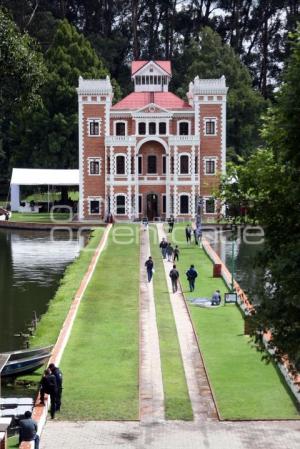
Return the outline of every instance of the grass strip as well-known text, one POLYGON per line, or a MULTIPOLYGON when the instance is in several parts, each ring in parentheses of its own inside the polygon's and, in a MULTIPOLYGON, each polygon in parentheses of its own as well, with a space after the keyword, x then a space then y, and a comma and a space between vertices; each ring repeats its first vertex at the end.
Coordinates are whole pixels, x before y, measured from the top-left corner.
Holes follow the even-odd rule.
POLYGON ((19 436, 11 436, 13 437, 9 437, 7 441, 8 441, 8 449, 14 449, 19 447, 19 436))
POLYGON ((66 226, 67 226, 69 222, 70 214, 68 213, 49 213, 45 212, 45 213, 19 212, 13 212, 11 217, 10 220, 16 222, 21 222, 44 223, 52 223, 53 221, 54 220, 59 223, 61 222, 66 224, 66 226))
POLYGON ((151 254, 153 258, 155 266, 155 272, 153 280, 154 284, 154 292, 159 340, 165 403, 165 413, 166 419, 173 420, 177 419, 184 420, 193 420, 193 415, 191 405, 188 393, 186 381, 176 328, 166 281, 163 263, 160 251, 157 242, 158 239, 156 226, 150 226, 150 232, 151 254))
POLYGON ((128 233, 133 236, 135 225, 114 225, 110 233, 107 246, 100 258, 92 278, 82 300, 74 325, 71 336, 63 356, 61 366, 64 376, 63 406, 59 418, 65 420, 134 420, 138 418, 138 365, 139 361, 138 340, 138 321, 139 311, 138 307, 139 287, 139 240, 130 237, 128 233))
MULTIPOLYGON (((82 249, 78 257, 66 269, 54 298, 50 300, 48 309, 39 322, 35 333, 30 340, 30 347, 38 347, 47 346, 56 342, 63 324, 75 295, 87 270, 93 256, 96 248, 99 244, 105 228, 98 228, 92 232, 88 244, 82 249)), ((40 369, 31 374, 19 377, 17 380, 30 382, 34 390, 36 384, 40 381, 43 370, 41 367, 40 369)))
MULTIPOLYGON (((237 306, 233 305, 222 306, 218 308, 206 309, 189 305, 194 325, 199 338, 201 349, 220 412, 224 419, 298 419, 299 415, 294 401, 282 377, 273 363, 266 364, 262 359, 262 354, 256 350, 250 338, 244 335, 244 320, 237 306)), ((182 243, 184 232, 184 225, 176 225, 176 237, 181 236, 179 269, 183 288, 186 297, 206 297, 210 298, 215 289, 219 288, 223 295, 227 289, 222 279, 212 277, 213 266, 211 261, 203 250, 194 245, 188 246, 182 243), (188 283, 184 273, 193 262, 198 272, 195 291, 191 294, 188 288, 188 283)))

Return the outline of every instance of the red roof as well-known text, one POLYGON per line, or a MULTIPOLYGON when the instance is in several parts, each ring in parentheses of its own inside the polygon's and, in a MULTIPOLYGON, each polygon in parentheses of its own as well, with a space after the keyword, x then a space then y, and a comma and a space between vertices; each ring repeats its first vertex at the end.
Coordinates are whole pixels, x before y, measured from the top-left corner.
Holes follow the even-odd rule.
POLYGON ((114 110, 136 110, 144 107, 151 103, 154 103, 162 108, 169 109, 191 109, 191 106, 186 102, 178 97, 174 94, 170 92, 133 92, 120 101, 111 108, 114 110))
MULTIPOLYGON (((142 61, 133 61, 131 67, 131 74, 133 75, 144 66, 151 61, 140 60, 142 61)), ((166 72, 170 75, 171 75, 171 62, 169 61, 165 61, 159 60, 161 61, 152 61, 159 66, 166 72)))

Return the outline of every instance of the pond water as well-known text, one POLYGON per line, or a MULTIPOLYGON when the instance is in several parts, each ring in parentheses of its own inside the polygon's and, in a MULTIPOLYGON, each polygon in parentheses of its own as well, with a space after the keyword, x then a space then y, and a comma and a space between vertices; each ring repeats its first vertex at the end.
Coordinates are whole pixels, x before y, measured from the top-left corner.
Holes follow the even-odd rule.
POLYGON ((262 282, 263 274, 262 270, 255 266, 255 262, 258 255, 263 249, 263 245, 260 241, 260 237, 250 237, 245 239, 243 235, 239 235, 237 239, 232 240, 230 231, 223 231, 218 233, 207 233, 210 237, 210 244, 226 265, 230 272, 234 271, 234 277, 236 280, 245 291, 252 295, 253 302, 256 302, 259 298, 253 297, 254 293, 257 289, 258 284, 262 282))
POLYGON ((38 231, 4 230, 0 229, 0 351, 8 351, 22 348, 24 344, 24 339, 14 335, 20 333, 27 333, 27 329, 33 318, 34 311, 39 318, 47 309, 49 301, 53 298, 65 269, 74 259, 78 254, 83 243, 82 238, 78 241, 77 237, 70 239, 68 233, 63 232, 55 233, 55 239, 52 239, 49 231, 38 231))

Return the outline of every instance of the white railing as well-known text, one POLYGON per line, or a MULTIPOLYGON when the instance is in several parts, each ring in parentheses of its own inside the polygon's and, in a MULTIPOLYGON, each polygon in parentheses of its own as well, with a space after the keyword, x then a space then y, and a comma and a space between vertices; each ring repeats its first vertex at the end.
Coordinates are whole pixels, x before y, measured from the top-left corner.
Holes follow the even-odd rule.
POLYGON ((108 146, 132 146, 136 144, 136 137, 134 136, 106 136, 105 139, 105 144, 108 146))
POLYGON ((200 136, 190 135, 173 135, 169 136, 169 145, 177 145, 175 146, 182 145, 198 145, 200 142, 200 136))

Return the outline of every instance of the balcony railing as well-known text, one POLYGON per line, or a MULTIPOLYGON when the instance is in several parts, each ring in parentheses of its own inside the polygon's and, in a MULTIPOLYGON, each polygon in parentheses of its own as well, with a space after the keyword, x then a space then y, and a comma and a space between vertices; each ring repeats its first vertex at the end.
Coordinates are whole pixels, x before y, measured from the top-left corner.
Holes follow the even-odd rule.
POLYGON ((112 135, 114 136, 106 136, 105 140, 105 144, 109 146, 132 146, 136 144, 136 137, 134 136, 118 136, 112 135))
POLYGON ((190 135, 170 135, 169 138, 169 145, 177 145, 175 146, 182 145, 195 145, 199 144, 200 140, 200 136, 190 135))

